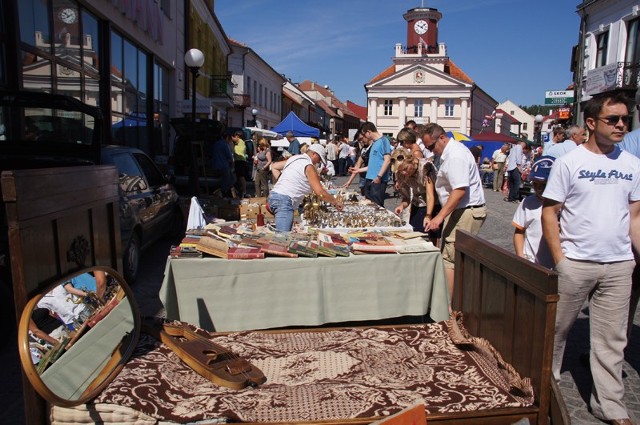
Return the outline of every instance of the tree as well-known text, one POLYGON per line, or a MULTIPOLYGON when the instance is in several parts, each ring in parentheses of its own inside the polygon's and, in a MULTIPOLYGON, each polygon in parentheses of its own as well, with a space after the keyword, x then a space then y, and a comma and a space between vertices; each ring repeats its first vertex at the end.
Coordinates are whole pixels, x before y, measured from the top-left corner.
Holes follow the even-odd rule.
POLYGON ((529 114, 533 116, 535 116, 539 114, 544 116, 549 115, 549 111, 554 108, 552 108, 548 105, 537 105, 525 106, 519 105, 520 108, 529 114))

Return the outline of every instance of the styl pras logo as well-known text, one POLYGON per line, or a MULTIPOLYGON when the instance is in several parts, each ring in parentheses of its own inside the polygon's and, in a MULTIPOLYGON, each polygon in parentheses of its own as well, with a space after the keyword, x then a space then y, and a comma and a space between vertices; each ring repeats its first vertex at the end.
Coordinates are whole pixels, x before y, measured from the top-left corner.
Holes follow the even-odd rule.
POLYGON ((596 170, 598 171, 580 170, 578 177, 580 179, 588 179, 593 182, 594 180, 598 184, 614 184, 618 182, 616 181, 622 180, 633 181, 633 174, 626 174, 616 170, 612 170, 608 172, 608 173, 600 169, 596 170))

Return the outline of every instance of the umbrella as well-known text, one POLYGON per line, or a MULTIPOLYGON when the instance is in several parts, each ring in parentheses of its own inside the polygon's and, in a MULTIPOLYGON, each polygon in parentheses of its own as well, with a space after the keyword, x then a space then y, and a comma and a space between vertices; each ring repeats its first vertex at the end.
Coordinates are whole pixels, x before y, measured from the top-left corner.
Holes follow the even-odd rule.
POLYGON ((452 138, 457 141, 468 141, 472 139, 467 135, 458 131, 450 131, 446 133, 448 137, 452 138))

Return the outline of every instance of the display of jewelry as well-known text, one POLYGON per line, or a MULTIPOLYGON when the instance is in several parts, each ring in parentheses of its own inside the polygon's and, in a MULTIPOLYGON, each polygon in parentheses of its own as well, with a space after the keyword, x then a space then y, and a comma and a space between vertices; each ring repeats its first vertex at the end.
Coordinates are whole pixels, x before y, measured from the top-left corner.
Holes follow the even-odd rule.
POLYGON ((343 204, 343 208, 340 212, 336 207, 322 201, 317 195, 313 194, 306 197, 303 206, 303 213, 304 221, 307 226, 318 228, 350 228, 399 227, 403 226, 401 219, 390 211, 379 206, 368 202, 358 202, 356 196, 356 202, 352 201, 353 197, 339 193, 335 195, 343 204))

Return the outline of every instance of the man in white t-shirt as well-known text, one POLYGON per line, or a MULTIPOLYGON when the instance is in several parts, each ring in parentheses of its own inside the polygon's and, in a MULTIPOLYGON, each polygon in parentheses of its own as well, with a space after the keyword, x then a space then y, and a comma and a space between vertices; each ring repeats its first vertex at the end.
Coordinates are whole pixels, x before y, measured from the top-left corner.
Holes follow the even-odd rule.
POLYGON ((623 401, 622 367, 627 339, 626 334, 632 273, 635 263, 631 248, 640 246, 640 160, 617 146, 626 133, 631 117, 628 110, 629 100, 622 94, 605 93, 589 99, 583 109, 585 122, 590 134, 588 141, 556 159, 545 190, 542 215, 543 233, 552 255, 558 275, 558 297, 552 370, 555 379, 559 382, 562 362, 567 336, 585 302, 589 301, 590 335, 590 365, 593 382, 590 405, 593 416, 610 423, 632 424, 623 401))
POLYGON ((455 236, 458 229, 466 230, 474 234, 478 233, 486 218, 485 198, 478 167, 472 154, 464 144, 456 142, 447 136, 443 128, 439 124, 429 123, 419 135, 427 148, 441 158, 435 185, 441 208, 440 212, 428 222, 424 232, 435 231, 442 225, 441 247, 449 289, 451 299, 453 295, 454 284, 455 236))

